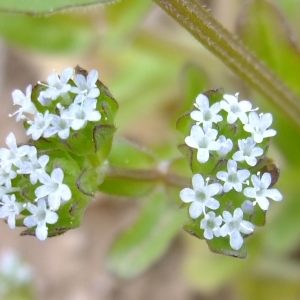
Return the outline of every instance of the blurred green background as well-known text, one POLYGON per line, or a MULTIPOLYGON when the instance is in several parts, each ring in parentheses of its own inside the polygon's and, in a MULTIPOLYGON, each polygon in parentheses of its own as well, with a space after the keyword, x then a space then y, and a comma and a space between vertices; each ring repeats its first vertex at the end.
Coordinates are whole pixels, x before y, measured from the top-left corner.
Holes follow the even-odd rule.
MULTIPOLYGON (((282 170, 276 187, 283 193, 284 201, 272 204, 267 216, 267 224, 247 240, 249 259, 241 260, 210 253, 205 242, 181 232, 165 253, 152 267, 136 278, 126 281, 117 278, 106 269, 107 253, 114 238, 134 220, 141 205, 141 200, 115 199, 99 195, 97 201, 92 202, 86 213, 83 225, 78 229, 42 243, 30 237, 18 237, 18 229, 11 231, 2 221, 0 225, 0 250, 13 249, 32 267, 31 294, 23 293, 23 285, 19 291, 11 282, 14 292, 0 294, 0 299, 166 299, 285 299, 300 299, 300 131, 290 119, 234 74, 151 1, 126 0, 113 4, 78 8, 44 16, 38 16, 4 13, 0 13, 0 90, 2 94, 1 126, 0 130, 1 146, 5 146, 5 136, 13 129, 21 142, 26 140, 20 126, 6 116, 13 111, 10 94, 14 88, 24 90, 27 85, 46 78, 54 69, 59 72, 65 67, 79 65, 87 69, 98 69, 100 80, 106 84, 120 105, 116 122, 118 129, 117 136, 124 136, 155 150, 161 157, 181 156, 175 145, 181 140, 175 129, 176 118, 190 107, 189 100, 205 90, 223 87, 226 93, 240 92, 240 99, 249 99, 263 111, 272 113, 274 117, 274 128, 279 133, 272 141, 269 154, 282 170)), ((270 68, 300 97, 300 18, 300 0, 247 1, 237 0, 202 1, 217 19, 231 32, 238 35, 253 52, 270 68)))

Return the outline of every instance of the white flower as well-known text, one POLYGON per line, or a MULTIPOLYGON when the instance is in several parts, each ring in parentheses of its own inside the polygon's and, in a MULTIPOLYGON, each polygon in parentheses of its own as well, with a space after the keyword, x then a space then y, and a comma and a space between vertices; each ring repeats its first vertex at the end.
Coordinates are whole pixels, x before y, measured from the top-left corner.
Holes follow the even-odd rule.
POLYGON ((71 125, 72 121, 61 117, 62 116, 54 115, 53 114, 51 121, 51 126, 50 126, 46 129, 44 133, 44 137, 47 138, 54 135, 54 134, 58 134, 58 136, 62 139, 66 139, 69 137, 71 125))
POLYGON ((190 115, 193 120, 197 121, 197 124, 203 124, 204 129, 205 128, 207 127, 211 128, 212 127, 212 123, 216 123, 221 122, 223 118, 219 115, 217 114, 220 110, 220 103, 218 102, 209 107, 209 99, 203 94, 201 94, 197 96, 196 100, 195 107, 199 109, 199 111, 192 111, 190 115))
POLYGON ((37 140, 43 135, 45 131, 50 125, 51 120, 53 115, 48 113, 50 112, 48 111, 46 111, 44 115, 41 113, 37 113, 35 117, 34 121, 28 121, 29 125, 30 124, 32 125, 28 128, 26 133, 29 137, 30 134, 33 140, 37 140))
POLYGON ((205 215, 204 219, 201 220, 200 224, 200 228, 203 229, 204 229, 204 236, 205 238, 210 240, 211 239, 215 236, 218 237, 220 236, 220 226, 222 223, 222 217, 220 216, 216 216, 214 212, 210 211, 205 215))
POLYGON ((38 158, 37 155, 37 151, 36 147, 32 146, 31 145, 28 155, 28 160, 25 161, 25 160, 20 163, 18 173, 21 174, 30 174, 30 180, 31 184, 36 184, 37 181, 41 173, 45 172, 45 168, 49 160, 49 156, 47 155, 43 155, 38 158))
POLYGON ((71 120, 71 128, 74 130, 78 130, 86 125, 87 121, 98 121, 101 119, 101 115, 99 111, 95 110, 97 101, 96 99, 88 98, 81 104, 76 104, 74 103, 70 105, 68 109, 62 111, 62 115, 61 116, 62 118, 67 120, 71 120))
POLYGON ((253 166, 255 166, 257 162, 257 157, 261 156, 263 153, 263 149, 259 147, 255 147, 255 143, 252 137, 247 137, 249 138, 245 139, 238 140, 239 151, 235 152, 233 155, 233 159, 237 161, 246 161, 248 165, 253 166))
POLYGON ((64 97, 66 93, 68 93, 71 89, 71 85, 67 83, 71 78, 74 72, 73 68, 69 67, 69 68, 64 69, 61 74, 60 77, 55 73, 49 75, 47 79, 48 84, 48 88, 46 90, 42 91, 38 97, 38 101, 43 105, 47 105, 51 100, 55 100, 60 96, 64 97))
POLYGON ((260 143, 262 142, 264 138, 271 137, 276 135, 276 131, 272 129, 268 129, 272 123, 273 118, 271 114, 270 113, 262 114, 259 115, 255 112, 250 112, 249 115, 249 123, 244 125, 244 130, 250 133, 252 133, 253 138, 256 143, 260 143))
POLYGON ((100 91, 97 87, 96 83, 98 79, 98 72, 95 70, 91 70, 88 74, 86 78, 81 74, 75 74, 74 78, 74 82, 76 86, 71 88, 71 92, 79 95, 75 97, 74 103, 79 103, 83 102, 86 98, 96 98, 100 95, 100 91))
POLYGON ((52 210, 57 210, 60 206, 62 201, 67 201, 71 199, 71 191, 68 185, 61 183, 63 182, 64 174, 61 168, 56 168, 51 172, 51 177, 45 172, 40 173, 38 179, 43 185, 36 188, 35 192, 36 198, 42 198, 48 195, 48 204, 52 210))
POLYGON ((235 96, 227 94, 223 95, 224 100, 221 100, 221 108, 227 112, 228 113, 227 118, 227 123, 232 124, 239 118, 242 123, 245 124, 247 123, 248 119, 246 112, 252 111, 251 110, 252 106, 251 102, 245 100, 238 102, 238 93, 236 93, 235 96))
POLYGON ((8 291, 12 288, 12 284, 7 284, 8 282, 12 283, 13 281, 13 286, 18 287, 30 284, 33 278, 33 274, 31 269, 27 263, 22 260, 18 251, 11 248, 5 248, 1 250, 0 257, 0 272, 2 280, 0 282, 0 291, 1 299, 5 298, 6 299, 8 298, 3 295, 8 295, 8 291))
POLYGON ((22 161, 23 157, 27 155, 30 148, 28 145, 24 145, 19 147, 18 146, 16 142, 16 139, 13 133, 11 131, 6 138, 6 143, 9 149, 4 148, 0 148, 0 161, 1 167, 7 169, 6 171, 9 172, 12 165, 14 165, 18 167, 19 163, 22 161))
POLYGON ((3 184, 8 188, 11 188, 11 180, 15 178, 16 178, 17 174, 14 170, 7 168, 0 168, 0 185, 4 185, 3 184))
POLYGON ((252 175, 251 177, 251 181, 253 185, 253 187, 248 187, 244 189, 244 195, 247 197, 251 198, 255 198, 255 200, 254 204, 257 204, 256 203, 260 206, 262 210, 267 210, 269 206, 269 202, 268 198, 270 198, 274 200, 275 201, 281 201, 282 199, 282 194, 276 189, 268 189, 271 183, 271 177, 270 173, 264 173, 260 179, 260 177, 256 175, 252 175))
POLYGON ((215 140, 218 134, 217 130, 209 128, 206 128, 204 132, 201 127, 197 125, 193 125, 191 129, 191 135, 185 138, 185 141, 187 145, 198 150, 197 155, 197 159, 200 163, 204 163, 208 161, 209 157, 209 151, 214 150, 212 151, 216 151, 220 149, 220 143, 216 141, 215 140))
POLYGON ((233 147, 233 143, 231 139, 226 139, 226 137, 222 135, 218 138, 217 143, 218 141, 220 145, 220 149, 216 151, 220 157, 224 157, 231 151, 233 147))
POLYGON ((23 94, 20 90, 16 90, 12 92, 13 101, 14 105, 19 105, 20 107, 17 111, 12 114, 8 115, 11 117, 16 114, 18 114, 16 118, 17 121, 21 121, 19 120, 26 118, 23 113, 36 114, 37 110, 35 106, 31 101, 31 97, 32 87, 30 84, 26 89, 26 95, 23 94))
POLYGON ((189 208, 189 213, 191 218, 195 219, 200 216, 204 212, 205 214, 205 206, 211 209, 215 209, 219 208, 219 201, 211 197, 219 193, 220 189, 220 185, 216 183, 210 184, 205 183, 203 177, 199 174, 195 174, 192 179, 193 189, 189 188, 185 188, 180 191, 180 197, 184 203, 188 203, 192 202, 189 208))
POLYGON ((16 199, 14 194, 10 195, 3 195, 2 199, 0 203, 0 218, 3 218, 8 217, 7 222, 9 226, 11 229, 15 228, 15 219, 16 215, 20 214, 20 213, 24 208, 23 204, 21 203, 16 202, 16 199))
POLYGON ((230 212, 226 211, 223 212, 223 219, 225 223, 221 228, 220 233, 221 231, 221 236, 225 237, 225 236, 229 235, 230 237, 230 246, 235 250, 239 250, 242 246, 243 242, 243 238, 241 234, 241 233, 248 234, 252 233, 254 229, 254 227, 252 223, 248 221, 243 220, 243 213, 242 209, 238 208, 236 208, 232 216, 230 212))
POLYGON ((58 215, 53 211, 49 209, 47 209, 46 201, 44 198, 40 199, 39 198, 38 204, 37 206, 31 203, 28 203, 27 206, 28 211, 32 213, 32 215, 25 218, 24 221, 24 225, 30 228, 30 227, 37 226, 35 230, 35 233, 38 239, 43 240, 47 239, 48 233, 48 229, 46 225, 47 223, 50 224, 54 224, 56 223, 58 219, 58 215))
POLYGON ((225 193, 229 191, 233 188, 238 192, 242 192, 242 185, 246 179, 250 176, 250 172, 247 169, 237 170, 237 165, 236 161, 232 160, 228 160, 227 166, 228 172, 223 171, 219 171, 217 174, 217 178, 225 182, 223 188, 223 190, 225 193))
POLYGON ((252 213, 254 210, 253 202, 249 200, 246 200, 242 203, 241 208, 244 211, 242 212, 248 213, 252 213))

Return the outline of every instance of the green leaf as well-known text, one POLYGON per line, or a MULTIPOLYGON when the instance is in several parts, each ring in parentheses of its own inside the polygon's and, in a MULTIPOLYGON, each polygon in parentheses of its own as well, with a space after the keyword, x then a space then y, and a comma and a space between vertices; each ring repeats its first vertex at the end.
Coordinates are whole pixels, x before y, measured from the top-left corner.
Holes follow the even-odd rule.
POLYGON ((223 255, 217 255, 211 252, 207 249, 207 245, 202 241, 198 240, 186 234, 185 239, 186 251, 183 264, 184 268, 183 270, 190 284, 196 289, 201 291, 212 292, 217 290, 221 286, 227 283, 228 279, 238 274, 243 270, 248 268, 251 264, 252 266, 259 252, 257 248, 257 235, 252 237, 247 246, 248 247, 250 246, 249 252, 251 255, 246 259, 236 259, 223 255))
POLYGON ((185 212, 167 203, 164 193, 156 191, 149 196, 146 201, 138 218, 132 226, 120 235, 118 239, 114 243, 109 251, 107 265, 109 270, 114 274, 122 278, 132 278, 138 275, 144 271, 160 258, 164 254, 170 243, 178 232, 182 225, 183 219, 185 212))
POLYGON ((80 7, 94 4, 98 4, 111 3, 115 0, 42 0, 44 1, 36 0, 1 0, 0 7, 0 11, 7 12, 33 14, 52 13, 56 11, 65 9, 70 8, 80 7))
POLYGON ((128 43, 128 39, 131 39, 134 34, 140 29, 140 22, 142 22, 145 17, 146 13, 148 12, 152 5, 151 1, 132 0, 130 1, 119 1, 114 5, 110 5, 106 7, 105 14, 106 19, 110 28, 114 32, 106 37, 106 42, 108 42, 109 46, 112 47, 116 46, 121 43, 128 43))
POLYGON ((299 236, 300 221, 299 214, 300 207, 299 194, 299 181, 298 183, 299 165, 298 168, 290 169, 288 173, 284 172, 281 176, 280 181, 281 190, 284 196, 284 199, 282 203, 278 203, 277 205, 280 205, 280 210, 277 215, 268 225, 266 229, 265 240, 268 248, 272 249, 272 252, 279 254, 283 254, 288 253, 299 244, 300 239, 299 236))
MULTIPOLYGON (((91 29, 91 22, 88 18, 78 14, 64 14, 54 15, 46 17, 34 17, 26 15, 16 15, 0 13, 0 35, 7 41, 20 47, 32 50, 37 50, 51 53, 54 52, 60 53, 71 52, 79 52, 88 48, 92 41, 93 33, 91 29)), ((42 3, 45 1, 40 1, 38 2, 42 3)))
POLYGON ((258 57, 262 59, 283 81, 299 95, 300 95, 299 75, 300 63, 300 54, 299 49, 292 38, 290 30, 287 26, 287 21, 276 7, 270 2, 263 0, 253 0, 247 2, 244 6, 241 14, 240 15, 240 21, 238 25, 238 34, 247 45, 256 53, 258 57))

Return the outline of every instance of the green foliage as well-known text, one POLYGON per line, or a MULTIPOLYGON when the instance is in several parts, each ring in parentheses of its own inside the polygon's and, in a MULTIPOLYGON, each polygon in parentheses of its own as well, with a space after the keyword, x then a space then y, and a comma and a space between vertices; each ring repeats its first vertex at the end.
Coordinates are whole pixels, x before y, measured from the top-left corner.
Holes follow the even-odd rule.
POLYGON ((300 54, 299 47, 295 42, 293 35, 288 26, 288 22, 277 8, 271 2, 263 0, 259 1, 253 0, 248 2, 244 5, 239 19, 238 32, 239 35, 247 45, 251 46, 251 48, 257 55, 261 59, 293 90, 300 96, 299 76, 300 60, 300 54))
POLYGON ((45 16, 34 17, 26 15, 20 15, 0 13, 0 35, 10 43, 29 50, 42 51, 48 53, 61 53, 80 52, 86 49, 91 44, 93 35, 91 29, 92 21, 82 15, 76 14, 58 14, 45 17, 45 16))
MULTIPOLYGON (((231 76, 219 63, 186 35, 171 25, 169 31, 163 31, 158 25, 151 33, 142 23, 152 2, 134 0, 121 2, 107 7, 106 20, 107 31, 99 38, 89 15, 69 14, 40 17, 2 14, 0 20, 0 34, 6 40, 22 48, 43 52, 70 53, 90 49, 92 40, 98 56, 88 58, 97 64, 100 59, 108 65, 107 70, 109 86, 121 103, 120 108, 121 112, 115 117, 117 106, 113 98, 103 90, 102 106, 97 108, 108 118, 108 122, 104 119, 91 131, 92 127, 86 128, 89 139, 85 144, 85 134, 78 138, 73 135, 68 142, 72 147, 60 143, 54 144, 36 140, 35 145, 48 153, 57 147, 69 153, 65 156, 58 150, 59 164, 71 174, 67 179, 74 188, 75 201, 62 207, 64 218, 60 219, 59 227, 51 227, 50 234, 55 235, 65 231, 71 217, 74 227, 78 226, 89 198, 98 189, 109 194, 134 197, 145 197, 141 214, 131 228, 125 231, 113 245, 109 254, 108 266, 113 273, 124 278, 133 277, 144 271, 163 254, 183 223, 186 230, 202 239, 202 231, 196 223, 186 222, 185 210, 165 203, 166 198, 180 205, 181 201, 178 196, 180 189, 189 184, 192 173, 204 171, 195 166, 195 152, 182 144, 179 149, 188 160, 172 156, 165 174, 177 176, 164 176, 156 170, 161 160, 144 148, 124 140, 112 140, 116 125, 120 133, 143 126, 142 132, 146 132, 148 123, 159 121, 162 117, 166 123, 174 125, 173 119, 192 109, 195 96, 207 89, 223 87, 228 91, 239 92, 249 99, 257 99, 256 104, 265 111, 271 111, 274 116, 274 128, 279 132, 270 146, 270 153, 278 162, 282 172, 278 184, 284 195, 284 201, 267 216, 267 226, 246 240, 249 256, 246 260, 235 260, 229 257, 209 253, 204 241, 187 237, 184 241, 186 249, 183 268, 190 283, 198 290, 215 291, 226 283, 243 299, 272 298, 293 299, 299 292, 299 260, 291 260, 291 253, 298 253, 300 220, 298 212, 300 190, 298 180, 299 166, 300 130, 282 108, 276 108, 273 102, 249 91, 248 86, 253 83, 247 77, 242 84, 232 74, 241 74, 231 65, 231 76), (89 169, 90 165, 101 166, 95 173, 89 169), (164 192, 155 190, 158 184, 166 187, 164 192), (70 148, 80 148, 80 156, 70 148), (68 167, 76 159, 75 169, 68 167), (90 144, 86 149, 81 146, 90 144), (102 164, 107 159, 108 165, 102 164), (89 154, 88 163, 85 159, 89 154)), ((286 24, 299 24, 299 0, 276 0, 277 4, 283 8, 289 20, 269 1, 259 0, 246 2, 239 18, 238 35, 251 50, 299 96, 299 50, 293 35, 286 24)), ((83 5, 84 1, 10 1, 1 1, 0 10, 31 12, 36 14, 83 5)), ((182 134, 187 135, 191 124, 189 113, 181 117, 176 126, 182 134)), ((228 250, 228 241, 217 240, 217 244, 209 242, 209 247, 216 252, 223 247, 228 250)), ((175 148, 175 139, 161 139, 160 149, 175 148)), ((265 222, 263 211, 257 211, 253 222, 260 226, 265 222)), ((235 9, 228 8, 228 19, 233 20, 235 9)), ((238 67, 247 74, 249 68, 245 62, 238 67)), ((209 42, 215 47, 218 43, 218 39, 210 37, 209 42)), ((230 134, 233 128, 223 127, 223 133, 230 134)), ((244 257, 246 252, 242 248, 242 252, 230 254, 244 257)), ((33 191, 24 191, 23 195, 32 196, 33 191)), ((155 134, 160 137, 163 133, 163 129, 155 134)), ((282 99, 283 106, 288 107, 288 103, 282 99)), ((236 57, 231 51, 231 62, 236 57)), ((207 164, 207 173, 213 168, 207 164)), ((217 162, 210 160, 212 166, 217 162)), ((94 1, 85 1, 89 5, 94 1)), ((262 161, 261 169, 266 162, 262 161)))
POLYGON ((47 0, 43 1, 35 0, 22 0, 21 2, 17 0, 2 0, 0 6, 0 11, 18 13, 25 13, 34 15, 35 14, 48 13, 52 13, 56 11, 70 8, 81 7, 94 4, 102 4, 107 3, 114 2, 114 0, 97 0, 99 1, 91 0, 47 0))
POLYGON ((136 276, 147 269, 151 265, 158 260, 161 255, 165 253, 167 248, 176 235, 181 226, 184 216, 183 211, 179 211, 178 207, 166 202, 164 191, 155 191, 145 199, 145 202, 137 219, 134 223, 119 236, 113 244, 108 255, 107 265, 109 270, 114 274, 122 278, 131 278, 136 276))

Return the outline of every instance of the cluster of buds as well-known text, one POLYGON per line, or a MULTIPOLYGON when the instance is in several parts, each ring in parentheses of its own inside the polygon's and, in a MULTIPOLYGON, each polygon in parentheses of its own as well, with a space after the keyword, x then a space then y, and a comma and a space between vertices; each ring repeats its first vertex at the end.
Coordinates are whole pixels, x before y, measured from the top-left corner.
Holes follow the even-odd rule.
POLYGON ((55 236, 79 225, 85 208, 89 199, 97 190, 102 181, 101 166, 109 153, 113 134, 115 131, 114 118, 118 105, 107 89, 98 79, 98 73, 95 69, 88 73, 79 67, 64 69, 59 77, 56 73, 48 76, 47 83, 39 82, 33 87, 28 85, 25 95, 20 90, 16 90, 12 93, 14 105, 19 105, 18 110, 10 116, 16 115, 16 121, 23 121, 26 133, 30 138, 26 144, 17 145, 16 139, 13 133, 9 133, 6 139, 7 148, 0 148, 0 218, 7 218, 7 222, 10 228, 17 226, 26 226, 27 228, 22 234, 36 235, 37 239, 44 240, 49 236, 55 236))
POLYGON ((230 247, 234 250, 239 250, 243 245, 244 237, 252 233, 255 225, 263 225, 265 212, 269 206, 269 199, 276 201, 282 201, 282 194, 276 189, 270 188, 274 182, 272 173, 266 171, 267 160, 266 155, 268 149, 270 137, 275 136, 276 131, 269 128, 273 122, 271 113, 258 114, 256 109, 252 109, 252 104, 246 100, 238 101, 238 94, 232 95, 224 94, 219 91, 209 91, 208 93, 198 95, 194 104, 194 109, 183 116, 178 121, 177 126, 180 131, 186 135, 184 144, 180 145, 179 148, 189 162, 193 175, 191 188, 185 188, 180 191, 180 199, 187 204, 190 222, 186 224, 185 228, 191 231, 200 238, 204 238, 209 241, 216 239, 229 239, 230 247))

